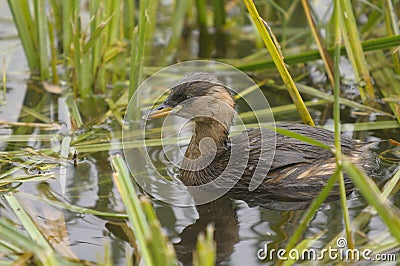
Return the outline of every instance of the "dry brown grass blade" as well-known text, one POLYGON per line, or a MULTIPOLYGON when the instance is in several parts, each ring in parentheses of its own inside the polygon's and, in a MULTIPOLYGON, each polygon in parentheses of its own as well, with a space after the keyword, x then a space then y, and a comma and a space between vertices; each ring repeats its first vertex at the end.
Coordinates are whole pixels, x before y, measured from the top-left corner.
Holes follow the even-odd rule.
POLYGON ((322 59, 324 63, 327 74, 332 87, 334 86, 334 71, 333 62, 332 58, 328 52, 323 39, 318 29, 318 27, 311 13, 311 8, 309 4, 308 0, 302 0, 302 3, 308 23, 310 27, 315 40, 322 59))
POLYGON ((38 221, 35 221, 42 234, 46 237, 48 241, 57 252, 59 254, 70 259, 79 260, 72 250, 70 244, 68 232, 63 213, 55 210, 44 209, 44 218, 45 224, 38 224, 38 221))

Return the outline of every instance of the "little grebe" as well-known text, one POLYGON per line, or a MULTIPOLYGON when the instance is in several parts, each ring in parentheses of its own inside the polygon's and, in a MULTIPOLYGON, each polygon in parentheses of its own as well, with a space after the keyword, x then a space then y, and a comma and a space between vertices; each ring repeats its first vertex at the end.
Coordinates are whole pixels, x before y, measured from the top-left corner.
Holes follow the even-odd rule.
MULTIPOLYGON (((149 118, 156 118, 166 116, 170 114, 190 119, 195 122, 193 135, 186 151, 181 167, 181 181, 188 186, 195 186, 202 185, 217 179, 226 169, 231 157, 232 146, 243 153, 246 164, 243 172, 228 171, 227 178, 236 183, 233 189, 242 193, 248 188, 257 167, 266 168, 266 172, 262 182, 253 193, 261 193, 269 198, 285 201, 296 201, 309 200, 315 197, 324 186, 336 168, 335 158, 333 153, 329 150, 318 147, 278 133, 273 130, 263 129, 254 129, 246 130, 240 135, 229 138, 228 136, 230 127, 233 121, 235 104, 234 99, 224 84, 213 75, 209 73, 191 73, 172 88, 168 97, 159 107, 151 111, 149 118), (265 150, 261 153, 261 149, 265 150)), ((299 124, 282 124, 277 126, 312 138, 333 147, 334 133, 328 130, 299 124)), ((360 162, 361 153, 352 139, 343 135, 341 137, 342 151, 346 158, 356 162, 360 162)), ((353 185, 349 179, 345 176, 345 184, 347 192, 351 192, 353 185)), ((336 198, 339 194, 338 189, 334 189, 331 193, 329 198, 336 198)))

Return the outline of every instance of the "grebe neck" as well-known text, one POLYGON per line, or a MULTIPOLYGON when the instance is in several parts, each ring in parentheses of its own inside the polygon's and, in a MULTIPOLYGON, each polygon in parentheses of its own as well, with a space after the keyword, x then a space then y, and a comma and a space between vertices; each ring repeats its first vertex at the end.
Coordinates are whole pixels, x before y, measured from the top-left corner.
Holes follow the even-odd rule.
POLYGON ((211 170, 214 159, 216 158, 227 148, 228 136, 230 124, 224 125, 217 121, 209 118, 196 118, 195 123, 194 132, 188 147, 185 153, 185 157, 183 160, 181 167, 182 180, 185 185, 197 185, 207 183, 219 175, 211 170))

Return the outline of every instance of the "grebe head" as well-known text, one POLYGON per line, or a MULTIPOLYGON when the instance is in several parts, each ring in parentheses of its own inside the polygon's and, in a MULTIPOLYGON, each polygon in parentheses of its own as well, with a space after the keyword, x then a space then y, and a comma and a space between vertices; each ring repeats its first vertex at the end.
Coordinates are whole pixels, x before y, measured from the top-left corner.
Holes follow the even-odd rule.
POLYGON ((229 91, 223 83, 216 78, 213 74, 196 72, 197 73, 190 73, 172 88, 168 97, 160 106, 152 110, 149 116, 151 119, 165 116, 172 114, 181 117, 194 120, 196 123, 209 122, 211 120, 215 120, 224 126, 228 130, 233 118, 235 102, 229 91))

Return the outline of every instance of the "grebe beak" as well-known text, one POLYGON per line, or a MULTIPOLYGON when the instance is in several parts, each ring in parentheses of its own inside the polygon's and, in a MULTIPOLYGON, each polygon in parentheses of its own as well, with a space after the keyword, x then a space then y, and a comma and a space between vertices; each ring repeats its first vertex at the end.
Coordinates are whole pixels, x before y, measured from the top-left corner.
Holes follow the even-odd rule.
POLYGON ((164 117, 170 114, 173 109, 173 108, 164 104, 161 104, 160 106, 156 108, 151 110, 148 116, 149 119, 153 119, 157 118, 164 117))

